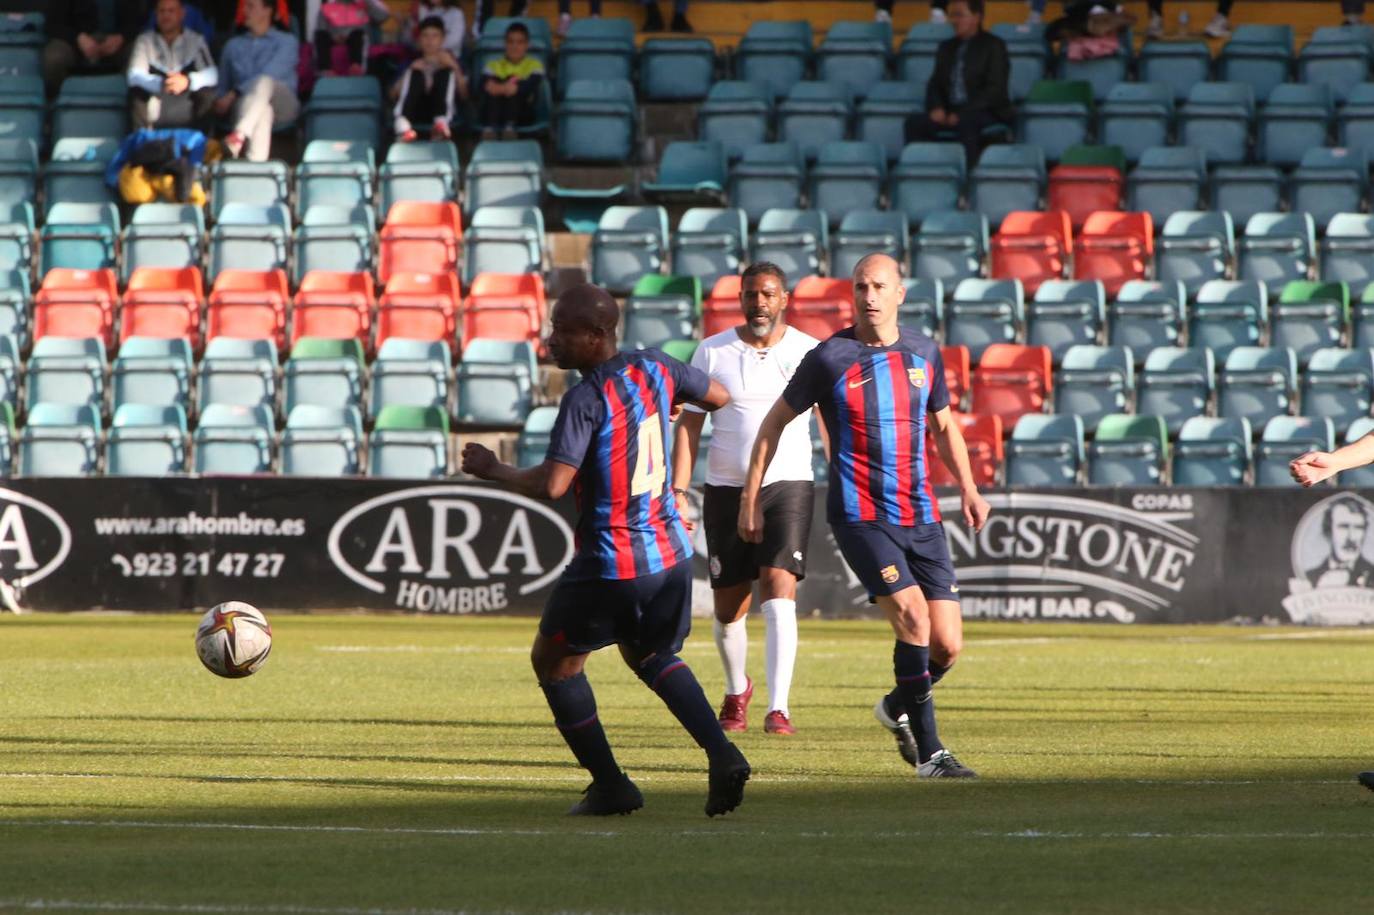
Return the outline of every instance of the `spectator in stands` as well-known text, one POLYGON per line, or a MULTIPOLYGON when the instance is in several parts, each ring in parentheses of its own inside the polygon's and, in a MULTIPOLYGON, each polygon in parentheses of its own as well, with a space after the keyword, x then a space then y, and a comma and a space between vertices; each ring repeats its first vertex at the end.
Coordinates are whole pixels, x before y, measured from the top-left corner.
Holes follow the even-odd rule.
POLYGON ((1365 10, 1365 0, 1341 0, 1342 25, 1357 25, 1362 24, 1365 10))
MULTIPOLYGON (((273 12, 274 25, 282 29, 289 29, 292 14, 287 0, 275 0, 270 4, 274 7, 273 12)), ((234 22, 235 29, 247 28, 248 24, 246 9, 247 0, 237 0, 237 4, 234 22)), ((320 2, 310 4, 318 7, 320 2)))
POLYGON ((128 58, 131 39, 139 30, 147 11, 146 5, 138 0, 118 4, 115 8, 115 30, 107 34, 99 30, 98 6, 94 0, 3 0, 0 4, 0 13, 38 12, 45 16, 46 43, 43 52, 43 76, 48 94, 55 97, 66 77, 75 73, 112 72, 122 71, 128 58))
POLYGON ((272 125, 292 121, 299 115, 300 103, 297 94, 297 70, 299 43, 292 34, 273 28, 273 9, 269 0, 244 0, 247 31, 231 38, 225 45, 219 70, 219 87, 221 94, 215 103, 214 112, 221 118, 232 114, 232 127, 224 142, 229 154, 237 158, 247 150, 248 159, 265 162, 269 157, 272 125))
POLYGON ((321 74, 344 75, 362 75, 366 72, 368 53, 368 34, 371 27, 388 21, 392 17, 384 0, 331 0, 321 4, 314 39, 316 69, 321 74))
POLYGON ((505 53, 503 57, 489 61, 483 70, 482 79, 483 96, 480 107, 480 117, 483 139, 493 139, 499 129, 503 138, 511 139, 516 136, 515 127, 533 124, 540 83, 544 76, 544 69, 540 59, 527 55, 529 43, 529 30, 523 23, 516 22, 509 25, 504 33, 505 53))
POLYGON ((191 125, 203 132, 209 133, 219 73, 202 34, 184 28, 186 11, 183 0, 158 0, 155 12, 157 28, 142 33, 134 43, 128 74, 131 114, 135 128, 144 128, 191 125))
MULTIPOLYGON (((642 31, 647 32, 660 32, 664 30, 664 21, 657 0, 644 0, 645 18, 642 31)), ((688 0, 674 0, 673 13, 672 19, 668 26, 669 31, 681 33, 690 33, 694 30, 685 16, 688 5, 688 0)))
MULTIPOLYGON (((880 22, 891 23, 895 0, 875 0, 875 21, 880 22)), ((930 7, 930 22, 943 24, 948 21, 947 12, 948 0, 932 0, 930 7)), ((1029 11, 1026 21, 1028 25, 1035 25, 1041 23, 1047 0, 1028 0, 1029 11)))
POLYGON ((463 10, 456 0, 414 0, 404 31, 406 41, 416 48, 420 48, 420 30, 423 23, 430 18, 438 17, 444 26, 445 34, 444 47, 455 60, 461 59, 466 27, 466 22, 463 10))
MULTIPOLYGON (((1230 34, 1229 12, 1235 0, 1218 0, 1215 15, 1205 28, 1203 33, 1210 38, 1227 38, 1230 34)), ((1148 0, 1149 20, 1146 34, 1147 38, 1156 39, 1164 37, 1165 33, 1163 14, 1163 0, 1148 0)), ((1344 5, 1348 0, 1342 0, 1344 5)))
POLYGON ((947 17, 955 30, 954 37, 943 42, 937 50, 935 68, 927 84, 925 111, 908 117, 905 128, 907 142, 956 138, 965 147, 968 166, 972 167, 978 159, 983 131, 990 126, 1011 123, 1014 117, 1008 94, 1010 66, 1007 48, 1001 39, 982 30, 984 0, 950 0, 947 17))
MULTIPOLYGON (((559 37, 565 37, 570 29, 572 21, 571 8, 571 0, 558 0, 559 17, 556 30, 559 37)), ((589 15, 593 18, 600 18, 601 12, 601 0, 589 0, 589 15)))
POLYGON ((414 61, 405 72, 396 89, 397 101, 394 111, 394 132, 401 142, 412 142, 424 132, 432 139, 450 139, 453 121, 456 115, 456 98, 466 99, 468 95, 468 82, 459 63, 446 47, 444 21, 436 16, 424 20, 419 26, 419 43, 422 56, 414 61))

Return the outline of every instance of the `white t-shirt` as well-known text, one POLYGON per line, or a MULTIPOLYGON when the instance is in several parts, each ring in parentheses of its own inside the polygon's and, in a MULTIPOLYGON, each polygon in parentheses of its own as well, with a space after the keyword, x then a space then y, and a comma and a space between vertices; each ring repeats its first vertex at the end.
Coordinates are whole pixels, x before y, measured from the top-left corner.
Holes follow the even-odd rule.
MULTIPOLYGON (((770 348, 761 350, 742 342, 735 328, 716 334, 700 343, 690 363, 724 386, 731 396, 730 404, 712 413, 706 482, 711 485, 741 487, 745 484, 749 461, 759 427, 793 375, 803 356, 820 343, 814 337, 789 326, 780 340, 770 348)), ((781 437, 778 449, 764 477, 764 486, 776 481, 813 480, 809 409, 788 424, 781 437)), ((689 404, 685 409, 702 412, 689 404)))

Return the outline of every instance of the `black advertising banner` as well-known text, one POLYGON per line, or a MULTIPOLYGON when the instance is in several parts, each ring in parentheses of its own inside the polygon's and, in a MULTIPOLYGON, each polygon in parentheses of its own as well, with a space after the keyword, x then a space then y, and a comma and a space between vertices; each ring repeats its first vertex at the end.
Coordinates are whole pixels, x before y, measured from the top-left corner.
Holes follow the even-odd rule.
MULTIPOLYGON (((537 613, 574 547, 570 502, 540 503, 487 484, 290 478, 112 479, 14 479, 0 486, 0 603, 26 609, 192 610, 235 598, 269 609, 371 609, 434 614, 537 613)), ((1319 625, 1374 624, 1374 503, 1358 492, 1263 489, 1049 489, 986 494, 994 513, 983 531, 975 534, 961 523, 958 496, 941 497, 965 618, 1096 621, 1121 623, 1271 621, 1319 625)), ((824 519, 824 487, 818 487, 807 577, 800 588, 799 610, 829 617, 873 616, 876 611, 839 555, 824 519)), ((696 530, 697 611, 710 611, 701 525, 696 530)))

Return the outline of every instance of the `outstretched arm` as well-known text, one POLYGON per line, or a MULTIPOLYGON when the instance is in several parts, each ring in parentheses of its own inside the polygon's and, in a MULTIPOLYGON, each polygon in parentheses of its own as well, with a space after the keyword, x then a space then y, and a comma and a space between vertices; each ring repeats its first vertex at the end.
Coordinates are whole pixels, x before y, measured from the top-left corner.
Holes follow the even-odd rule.
POLYGON ((963 513, 966 523, 976 531, 980 531, 985 523, 990 512, 990 506, 978 492, 972 473, 965 442, 958 425, 953 419, 950 409, 946 407, 930 414, 932 424, 931 431, 938 451, 946 466, 952 469, 960 487, 963 513))
POLYGON ((1290 472, 1294 480, 1305 487, 1310 487, 1327 479, 1339 472, 1358 467, 1374 462, 1374 433, 1371 433, 1332 452, 1313 451, 1302 454, 1290 463, 1290 472))
POLYGON ((504 484, 516 492, 527 497, 552 501, 560 498, 566 493, 577 473, 576 468, 557 461, 547 460, 536 466, 522 469, 499 461, 491 450, 480 444, 470 442, 464 446, 461 459, 461 470, 481 479, 504 484))
POLYGON ((781 396, 772 407, 760 426, 751 455, 746 482, 741 496, 738 527, 741 538, 747 542, 761 543, 763 534, 763 518, 757 504, 757 498, 767 469, 776 453, 781 435, 788 424, 799 415, 781 396))

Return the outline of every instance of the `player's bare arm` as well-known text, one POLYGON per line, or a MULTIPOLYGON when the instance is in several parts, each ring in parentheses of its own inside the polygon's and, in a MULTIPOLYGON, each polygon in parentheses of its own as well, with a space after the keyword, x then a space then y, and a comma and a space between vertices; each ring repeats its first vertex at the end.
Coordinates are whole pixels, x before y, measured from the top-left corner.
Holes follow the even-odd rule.
POLYGON ((960 487, 963 515, 967 525, 980 532, 990 513, 990 506, 978 491, 972 473, 965 442, 958 424, 954 422, 949 407, 930 413, 932 435, 940 455, 946 466, 952 469, 960 487))
POLYGON ((1299 456, 1290 463, 1290 472, 1294 480, 1305 487, 1311 487, 1342 471, 1374 463, 1374 432, 1333 452, 1310 451, 1299 456))
POLYGON ((725 387, 715 380, 711 380, 707 393, 704 397, 698 400, 689 400, 680 401, 700 408, 709 412, 713 412, 729 404, 731 399, 729 394, 725 387))
POLYGON ((697 461, 701 432, 704 425, 705 414, 692 411, 684 411, 676 424, 673 451, 673 488, 678 509, 686 526, 691 530, 695 528, 694 523, 688 520, 687 510, 689 506, 685 493, 690 486, 693 469, 697 461))
POLYGON ((547 460, 536 466, 523 469, 501 462, 491 450, 477 443, 469 442, 464 447, 461 457, 461 470, 483 480, 501 483, 527 497, 552 501, 559 499, 566 493, 577 473, 577 469, 561 462, 547 460))
POLYGON ((761 543, 763 535, 763 518, 757 500, 765 474, 776 452, 780 438, 787 425, 799 415, 780 397, 761 424, 751 455, 747 479, 740 499, 739 531, 741 538, 747 542, 761 543))

